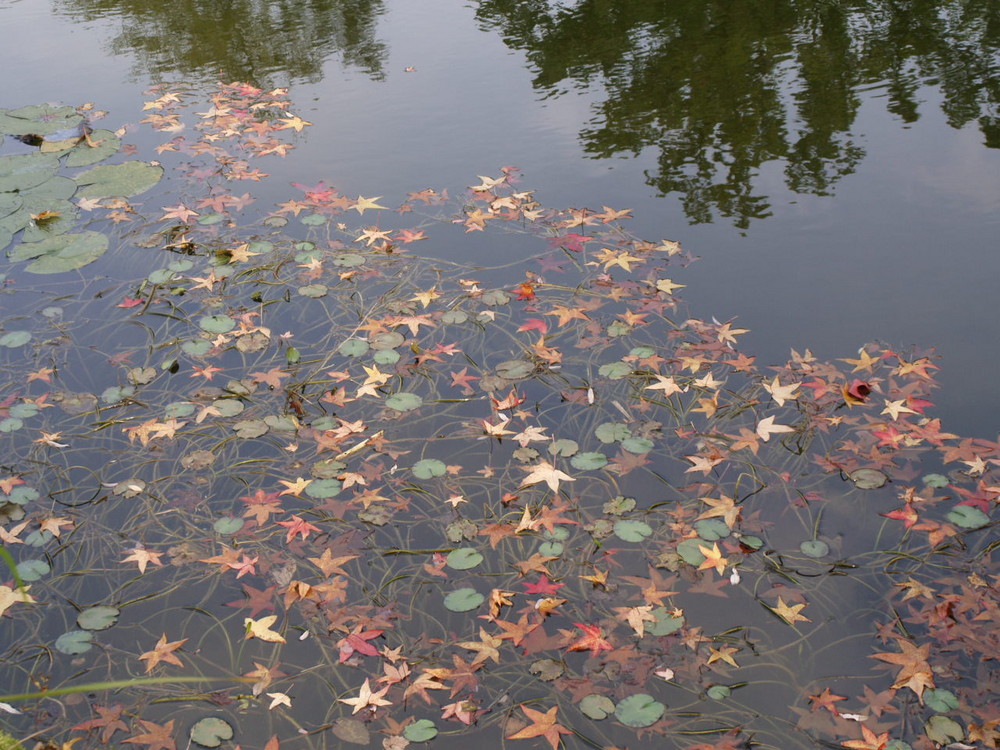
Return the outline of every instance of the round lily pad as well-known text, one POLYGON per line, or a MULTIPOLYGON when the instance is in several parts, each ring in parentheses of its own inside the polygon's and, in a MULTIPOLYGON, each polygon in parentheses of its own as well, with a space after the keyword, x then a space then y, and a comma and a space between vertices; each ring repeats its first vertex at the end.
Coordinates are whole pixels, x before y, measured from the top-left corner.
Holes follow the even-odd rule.
POLYGON ((725 522, 720 518, 713 517, 696 521, 694 527, 700 538, 707 541, 716 541, 730 535, 731 530, 725 522))
POLYGON ((32 339, 32 334, 28 331, 18 330, 5 333, 0 337, 0 346, 11 348, 18 348, 28 343, 32 339))
POLYGON ((137 161, 131 161, 120 164, 96 166, 76 176, 76 182, 82 186, 77 193, 78 197, 87 198, 119 197, 125 198, 134 196, 146 191, 158 183, 164 173, 162 167, 137 161))
POLYGON ((590 718, 596 720, 603 720, 615 712, 615 705, 613 701, 606 696, 594 693, 586 696, 578 704, 581 711, 590 718))
POLYGON ((662 606, 653 609, 651 614, 656 618, 654 622, 645 624, 645 631, 651 635, 656 636, 663 636, 671 634, 679 630, 685 624, 685 619, 683 615, 679 616, 674 616, 671 611, 662 606))
POLYGON ((423 402, 422 398, 416 394, 405 392, 400 392, 388 396, 385 401, 386 406, 398 411, 402 412, 415 410, 421 406, 423 402))
POLYGON ((922 482, 926 485, 935 488, 942 488, 947 486, 951 482, 946 476, 936 473, 931 473, 922 477, 922 482))
POLYGON ((217 747, 225 740, 231 739, 234 735, 234 731, 231 725, 222 719, 215 717, 207 717, 198 721, 191 727, 190 734, 191 739, 199 745, 211 748, 217 747))
POLYGON ((937 713, 946 713, 959 708, 959 702, 955 694, 946 689, 928 689, 923 693, 924 703, 928 708, 937 713))
POLYGON ((478 551, 473 548, 466 547, 454 550, 447 555, 447 565, 456 570, 465 570, 473 568, 477 566, 483 562, 484 558, 478 551))
POLYGON ((480 606, 485 600, 485 596, 474 589, 470 587, 464 587, 451 592, 444 597, 444 606, 451 611, 460 613, 470 611, 480 606))
POLYGON ((630 366, 624 362, 619 361, 610 363, 602 365, 598 370, 598 374, 602 377, 612 380, 618 380, 627 376, 633 370, 630 366))
POLYGON ((79 141, 66 156, 65 167, 82 167, 92 165, 104 160, 116 153, 122 144, 120 138, 110 131, 103 129, 96 129, 90 135, 90 144, 85 140, 79 141))
POLYGON ((223 334, 233 330, 236 326, 236 321, 228 315, 210 315, 202 317, 199 321, 199 327, 208 333, 217 334, 223 334))
POLYGON ((438 730, 434 722, 428 719, 420 719, 404 727, 403 736, 411 742, 428 742, 438 735, 438 730))
POLYGON ((437 459, 422 459, 414 464, 412 471, 417 478, 424 479, 430 479, 434 477, 445 475, 447 469, 446 465, 441 461, 437 459))
POLYGON ((622 723, 629 727, 638 728, 648 727, 657 722, 662 716, 665 710, 664 704, 656 700, 651 695, 639 693, 627 697, 619 702, 615 710, 615 716, 622 723))
POLYGON ((81 268, 96 260, 105 253, 109 245, 108 237, 100 233, 92 231, 86 231, 81 233, 69 233, 56 236, 36 242, 27 242, 19 244, 9 255, 10 260, 15 261, 34 259, 26 268, 29 273, 48 274, 64 272, 81 268))
POLYGON ((714 685, 709 687, 706 693, 709 698, 719 701, 726 699, 731 695, 731 690, 728 686, 722 685, 714 685))
POLYGON ((677 552, 684 561, 688 564, 698 566, 706 560, 699 548, 705 544, 702 539, 685 539, 677 545, 677 552))
POLYGON ((631 437, 621 441, 622 448, 627 451, 634 454, 645 454, 652 450, 655 446, 654 442, 647 438, 635 437, 631 437))
POLYGON ((614 534, 624 541, 631 542, 640 542, 652 535, 653 531, 651 527, 643 521, 622 519, 615 522, 614 527, 614 534))
POLYGON ((880 471, 875 469, 862 468, 852 472, 849 476, 852 482, 860 489, 876 489, 885 485, 888 480, 887 475, 880 471))
POLYGON ((524 360, 507 360, 497 365, 496 370, 496 374, 501 377, 510 380, 517 380, 529 377, 535 371, 535 365, 531 362, 524 360))
POLYGON ((248 420, 241 420, 233 424, 232 428, 238 437, 245 439, 250 439, 262 436, 269 431, 268 425, 261 419, 250 419, 248 420))
POLYGON ((632 437, 632 433, 625 424, 606 422, 598 426, 595 431, 595 435, 602 443, 609 444, 622 441, 632 437))
POLYGON ((46 561, 39 559, 28 559, 22 561, 17 564, 16 569, 18 574, 22 580, 30 582, 39 580, 50 572, 50 567, 46 561))
POLYGON ((82 630, 74 630, 63 634, 56 639, 55 647, 59 652, 70 655, 77 655, 87 652, 92 646, 92 640, 93 636, 90 631, 82 630))
POLYGON ((948 521, 960 527, 968 529, 973 529, 983 527, 990 523, 990 517, 979 509, 968 505, 958 505, 949 511, 946 517, 948 521))
POLYGON ((829 552, 829 546, 824 542, 820 540, 808 540, 800 543, 800 551, 805 555, 812 558, 821 558, 826 556, 829 552))
POLYGON ((345 356, 356 357, 364 355, 369 349, 369 345, 366 341, 358 339, 348 339, 341 344, 338 348, 339 353, 345 356))
POLYGON ((95 631, 103 630, 109 628, 115 624, 121 611, 115 607, 102 605, 88 608, 79 613, 77 617, 77 623, 78 627, 84 630, 95 631))
POLYGON ((215 521, 213 528, 216 533, 223 535, 231 535, 240 531, 244 525, 244 519, 237 517, 223 517, 215 521))
POLYGON ((325 479, 317 479, 311 482, 305 487, 305 494, 315 499, 324 499, 335 496, 341 491, 342 485, 340 481, 334 478, 327 478, 325 479))
POLYGON ((570 457, 576 454, 579 449, 579 444, 575 441, 570 439, 562 438, 554 441, 550 444, 548 449, 550 454, 558 456, 570 457))
POLYGON ((602 468, 607 465, 608 461, 607 457, 603 453, 597 452, 583 452, 572 457, 570 462, 573 467, 579 470, 596 470, 602 468))

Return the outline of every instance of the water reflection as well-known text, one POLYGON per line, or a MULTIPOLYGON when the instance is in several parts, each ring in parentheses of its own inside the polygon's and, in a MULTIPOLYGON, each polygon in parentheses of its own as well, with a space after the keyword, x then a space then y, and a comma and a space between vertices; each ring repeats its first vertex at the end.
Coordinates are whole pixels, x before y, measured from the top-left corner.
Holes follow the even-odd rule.
POLYGON ((761 167, 768 161, 782 160, 786 186, 797 193, 830 194, 838 180, 853 171, 864 156, 855 128, 862 90, 878 87, 888 109, 905 124, 919 119, 920 87, 931 84, 940 90, 949 124, 957 128, 976 121, 988 147, 1000 147, 1000 65, 998 61, 1000 7, 988 0, 838 2, 782 0, 583 0, 569 5, 537 0, 480 0, 476 13, 482 27, 499 31, 508 47, 524 51, 533 70, 535 88, 551 96, 576 88, 603 90, 604 99, 579 133, 586 151, 598 159, 657 149, 656 170, 647 171, 647 182, 663 194, 677 192, 692 223, 711 222, 716 215, 730 218, 741 229, 770 214, 769 199, 755 182, 761 167))
POLYGON ((345 66, 357 68, 376 80, 382 78, 387 46, 375 37, 377 17, 384 12, 383 0, 184 0, 166 3, 155 0, 55 0, 56 11, 77 19, 92 20, 115 17, 121 25, 110 46, 113 53, 134 55, 137 76, 158 80, 171 75, 214 81, 220 76, 227 80, 247 81, 259 86, 321 80, 324 60, 337 53, 345 66))

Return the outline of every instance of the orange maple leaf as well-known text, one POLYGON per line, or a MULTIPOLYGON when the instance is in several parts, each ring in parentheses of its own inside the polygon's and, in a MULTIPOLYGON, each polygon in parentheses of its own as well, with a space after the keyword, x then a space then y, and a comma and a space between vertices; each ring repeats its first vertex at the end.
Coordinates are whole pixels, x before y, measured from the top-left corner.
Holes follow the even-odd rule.
POLYGON ((545 712, 535 710, 521 703, 521 708, 528 717, 532 723, 516 732, 507 736, 507 739, 529 739, 537 737, 544 737, 550 744, 553 750, 557 750, 560 741, 559 736, 563 734, 572 734, 574 733, 556 722, 557 706, 554 706, 545 712))

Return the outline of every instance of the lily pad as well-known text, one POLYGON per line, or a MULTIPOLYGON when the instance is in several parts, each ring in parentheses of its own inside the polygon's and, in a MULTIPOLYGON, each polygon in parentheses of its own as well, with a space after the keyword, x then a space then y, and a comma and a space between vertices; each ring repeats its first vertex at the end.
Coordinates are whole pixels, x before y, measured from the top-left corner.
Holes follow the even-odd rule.
POLYGON ((102 129, 91 131, 90 140, 94 145, 88 144, 86 140, 80 140, 66 156, 65 165, 69 167, 82 167, 95 164, 108 158, 117 152, 121 145, 121 139, 110 131, 102 129))
POLYGON ((579 706, 580 710, 588 717, 595 720, 603 720, 615 712, 615 705, 613 701, 606 696, 594 693, 586 696, 580 701, 579 706))
POLYGON ((706 692, 707 696, 713 700, 721 701, 727 698, 731 695, 731 690, 728 686, 722 685, 712 685, 706 692))
POLYGON ((685 623, 684 615, 676 616, 665 607, 661 606, 653 609, 651 614, 656 618, 654 622, 645 624, 645 631, 651 635, 656 636, 663 636, 671 634, 679 630, 685 623))
POLYGON ((7 332, 0 337, 0 346, 11 348, 18 348, 28 343, 32 339, 32 334, 28 331, 19 330, 7 332))
POLYGON ((23 191, 42 184, 54 176, 57 172, 59 158, 57 154, 47 154, 39 152, 32 153, 0 156, 0 192, 6 192, 23 191))
POLYGON ((236 517, 224 517, 215 521, 213 525, 213 530, 220 535, 231 535, 240 531, 244 525, 244 519, 236 517))
POLYGON ((25 268, 29 272, 39 274, 51 274, 79 269, 95 261, 107 251, 109 244, 108 236, 92 231, 87 231, 80 233, 69 233, 56 236, 37 242, 26 242, 19 245, 9 254, 10 260, 16 261, 36 259, 25 268))
POLYGON ((80 629, 91 631, 97 631, 109 628, 116 623, 121 611, 118 608, 110 606, 95 606, 83 610, 77 617, 77 624, 80 629))
POLYGON ((222 719, 215 717, 207 717, 198 721, 191 727, 190 734, 191 739, 199 745, 211 748, 218 747, 223 741, 231 739, 234 735, 234 731, 231 725, 222 719))
POLYGON ((824 542, 820 540, 808 540, 800 543, 800 551, 805 555, 812 558, 821 558, 829 554, 829 546, 824 542))
POLYGON ((414 464, 412 471, 417 478, 424 479, 430 479, 434 477, 445 475, 447 469, 446 465, 441 461, 437 459, 422 459, 414 464))
POLYGON ((529 672, 536 675, 542 681, 549 682, 559 678, 564 673, 566 668, 564 662, 549 658, 536 660, 529 667, 529 672))
POLYGON ((652 450, 655 446, 654 442, 647 438, 635 437, 631 437, 621 441, 622 448, 627 451, 634 454, 645 454, 652 450))
POLYGON ((428 719, 420 719, 404 727, 403 736, 411 742, 427 742, 435 738, 438 734, 438 730, 434 722, 428 719))
POLYGON ((485 596, 469 586, 452 591, 444 597, 444 604, 447 609, 451 611, 460 613, 470 611, 480 606, 485 600, 485 596))
POLYGON ((603 453, 597 452, 583 452, 572 457, 570 462, 573 467, 580 470, 596 470, 604 467, 608 462, 607 458, 603 453))
POLYGON ((605 422, 598 426, 595 431, 595 435, 602 443, 609 444, 622 441, 632 437, 632 433, 626 425, 618 423, 605 422))
POLYGON ((875 469, 862 468, 854 471, 848 476, 858 489, 876 489, 885 485, 888 480, 887 475, 880 471, 875 469))
POLYGON ((508 380, 517 380, 526 378, 535 372, 535 366, 532 362, 524 360, 507 360, 497 365, 496 370, 497 375, 508 380))
POLYGON ((447 565, 451 568, 457 570, 466 570, 474 568, 483 562, 484 558, 478 551, 473 548, 466 547, 454 550, 447 555, 447 565))
POLYGON ((702 539, 685 539, 677 545, 677 552, 684 561, 688 564, 697 566, 704 562, 705 558, 699 548, 705 544, 702 539))
POLYGON ((632 368, 624 362, 618 361, 619 362, 608 363, 601 366, 598 370, 598 374, 602 377, 612 380, 618 380, 624 378, 632 372, 632 368))
POLYGON ((990 517, 979 509, 968 505, 957 505, 948 513, 946 517, 948 521, 960 527, 968 529, 980 528, 990 523, 990 517))
POLYGON ((579 444, 575 441, 570 439, 562 438, 551 442, 548 449, 551 455, 569 457, 575 455, 579 449, 579 444))
POLYGON ((386 406, 398 411, 406 412, 414 410, 420 407, 423 403, 422 398, 416 394, 405 392, 400 392, 387 397, 385 401, 386 406))
POLYGON ((12 110, 4 109, 0 110, 0 133, 11 135, 33 135, 44 136, 54 134, 64 130, 78 128, 84 120, 84 116, 77 112, 74 107, 67 105, 43 104, 25 106, 12 110))
POLYGON ((238 437, 245 439, 252 439, 266 434, 269 430, 268 425, 261 419, 249 419, 247 420, 241 420, 233 424, 232 428, 238 437))
POLYGON ((728 525, 720 518, 708 518, 695 522, 694 527, 700 538, 707 541, 715 541, 730 536, 731 530, 728 525))
POLYGON ((933 711, 937 713, 945 713, 959 708, 959 701, 955 694, 946 689, 926 689, 923 695, 925 705, 933 711))
POLYGON ((340 481, 334 478, 327 478, 325 479, 318 479, 311 482, 306 486, 305 491, 306 495, 315 499, 324 499, 335 496, 341 491, 342 485, 340 481))
POLYGON ((953 742, 961 741, 965 736, 965 732, 961 725, 955 720, 945 716, 936 715, 931 717, 925 724, 925 732, 928 738, 939 746, 943 746, 953 742))
POLYGON ((18 563, 16 567, 17 572, 21 579, 25 581, 30 582, 39 580, 50 572, 50 567, 46 561, 39 559, 27 559, 18 563))
POLYGON ((213 315, 203 316, 199 321, 199 327, 208 333, 215 334, 222 334, 227 333, 236 327, 236 321, 229 315, 213 315))
POLYGON ((614 534, 624 541, 631 542, 641 542, 652 535, 653 531, 651 527, 644 522, 636 520, 617 520, 614 525, 614 534))
POLYGON ((648 727, 657 722, 662 716, 665 710, 665 705, 647 694, 639 693, 627 697, 619 702, 615 710, 615 716, 622 723, 629 727, 638 728, 648 727))
POLYGON ((93 634, 89 631, 85 630, 74 630, 63 634, 56 639, 55 648, 60 652, 69 655, 78 655, 91 650, 93 634))
POLYGON ((348 339, 341 344, 338 348, 338 352, 344 356, 355 357, 362 356, 369 350, 369 346, 367 342, 359 339, 348 339))
POLYGON ((370 733, 365 723, 359 720, 348 717, 342 717, 333 724, 332 731, 337 738, 347 743, 366 746, 370 743, 370 733))
POLYGON ((137 161, 130 161, 121 164, 96 166, 76 176, 76 182, 82 186, 77 195, 84 198, 93 198, 116 197, 128 198, 144 192, 158 183, 164 173, 162 167, 137 161))

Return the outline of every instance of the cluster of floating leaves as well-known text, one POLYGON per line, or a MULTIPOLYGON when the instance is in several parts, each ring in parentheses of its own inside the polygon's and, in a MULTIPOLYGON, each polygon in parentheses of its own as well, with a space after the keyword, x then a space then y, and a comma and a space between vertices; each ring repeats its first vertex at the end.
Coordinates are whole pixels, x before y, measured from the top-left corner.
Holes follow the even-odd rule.
POLYGON ((613 747, 645 741, 693 750, 826 744, 864 750, 997 746, 997 577, 991 558, 1000 443, 949 435, 932 415, 933 357, 872 344, 836 364, 795 352, 785 363, 764 369, 738 347, 745 328, 686 316, 675 279, 690 258, 675 241, 644 242, 627 231, 628 210, 544 209, 511 167, 469 188, 456 203, 432 188, 415 192, 392 213, 374 197, 348 198, 322 182, 254 220, 233 185, 265 177, 254 160, 287 153, 308 123, 295 115, 287 92, 221 85, 206 112, 190 113, 195 96, 158 89, 143 123, 171 136, 158 150, 192 192, 152 217, 128 201, 141 186, 94 193, 88 173, 52 176, 110 156, 119 136, 96 129, 52 144, 50 135, 81 123, 68 107, 0 112, 0 129, 28 138, 36 152, 0 157, 12 261, 36 258, 29 272, 68 270, 69 250, 34 252, 57 237, 111 237, 149 262, 143 280, 96 291, 96 281, 35 287, 35 308, 12 276, 0 348, 6 378, 0 408, 5 457, 0 479, 0 534, 15 572, 0 587, 8 740, 34 732, 60 747, 224 745, 250 748, 438 745, 478 732, 538 746, 613 747), (464 231, 501 232, 543 250, 519 278, 409 257, 411 246, 464 231), (51 205, 32 192, 54 181, 71 180, 51 205), (76 210, 91 211, 100 230, 77 231, 76 210), (60 214, 59 226, 39 222, 37 208, 60 214))

